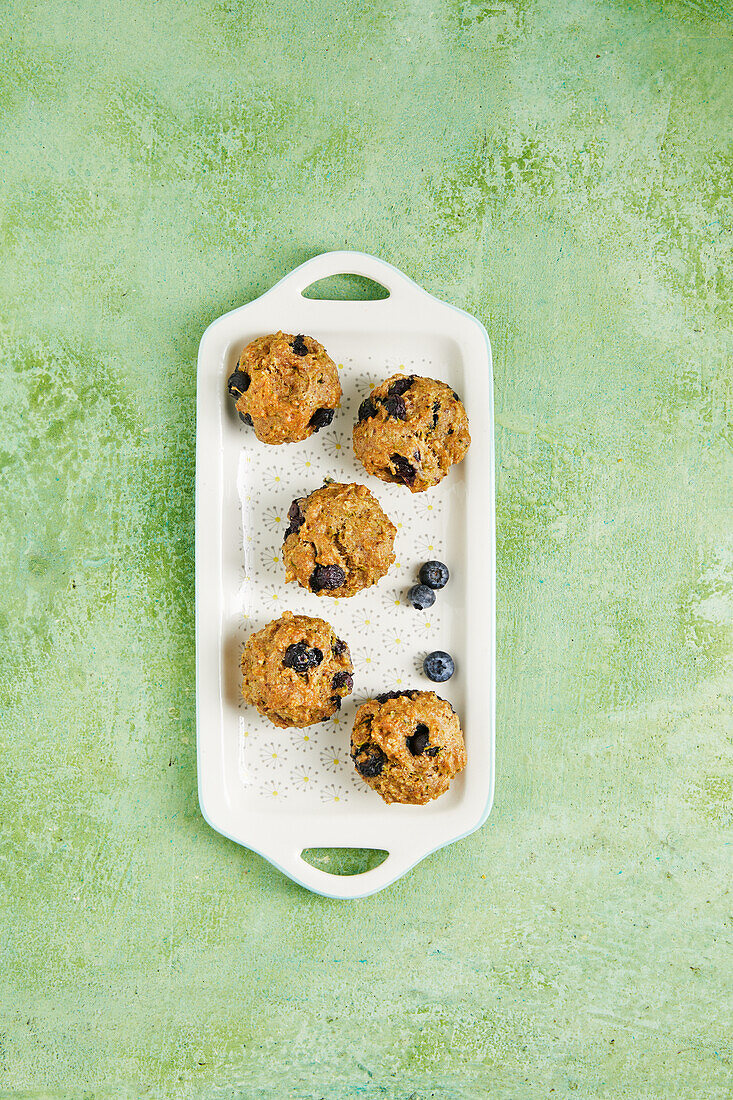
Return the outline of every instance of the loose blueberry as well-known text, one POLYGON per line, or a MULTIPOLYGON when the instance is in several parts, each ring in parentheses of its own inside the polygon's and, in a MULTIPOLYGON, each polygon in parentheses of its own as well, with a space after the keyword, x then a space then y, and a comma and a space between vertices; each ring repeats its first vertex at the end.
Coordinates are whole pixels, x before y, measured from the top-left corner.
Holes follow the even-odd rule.
POLYGON ((363 422, 364 420, 375 416, 377 412, 377 408, 374 402, 370 399, 366 397, 359 406, 358 415, 359 422, 363 422))
POLYGON ((351 692, 353 688, 353 676, 349 673, 345 671, 340 671, 335 674, 332 681, 332 688, 335 690, 345 688, 347 694, 351 692))
POLYGON ((310 578, 310 584, 311 588, 314 592, 318 592, 324 589, 331 590, 339 588, 346 582, 346 573, 342 568, 336 565, 316 566, 310 578))
POLYGON ((407 409, 404 399, 400 396, 388 396, 383 403, 385 409, 388 415, 396 419, 405 420, 407 415, 407 409))
POLYGON ((356 767, 360 774, 366 778, 374 778, 382 773, 386 760, 386 756, 378 746, 370 742, 367 742, 357 747, 354 756, 354 762, 356 767), (360 760, 359 757, 365 754, 365 759, 360 760))
POLYGON ((426 676, 434 682, 440 683, 449 680, 455 672, 455 664, 452 657, 446 651, 434 651, 426 656, 423 663, 423 668, 426 676))
POLYGON ((308 349, 305 343, 303 334, 298 334, 290 344, 291 349, 297 356, 304 356, 308 353, 308 349))
POLYGON ((336 639, 335 643, 332 646, 332 651, 335 656, 339 656, 348 650, 347 643, 340 639, 336 639))
POLYGON ((317 647, 309 648, 305 642, 290 644, 286 650, 283 659, 283 665, 294 670, 298 674, 305 674, 311 668, 320 664, 323 659, 323 652, 317 647))
POLYGON ((421 723, 416 726, 414 734, 406 739, 408 748, 410 752, 413 756, 419 756, 426 752, 429 742, 429 729, 425 724, 421 723))
POLYGON ((441 561, 431 560, 422 565, 419 572, 419 578, 421 583, 432 589, 437 590, 444 588, 448 582, 450 576, 448 568, 441 561))
POLYGON ((236 399, 247 390, 250 384, 250 377, 246 372, 236 369, 230 376, 227 383, 228 391, 231 396, 236 399))
POLYGON ((398 454, 394 454, 390 456, 390 461, 395 468, 395 476, 397 480, 401 481, 409 486, 414 483, 417 472, 415 468, 405 457, 398 454))
POLYGON ((240 410, 239 417, 242 422, 250 426, 254 425, 253 424, 252 417, 247 413, 242 413, 240 410))
POLYGON ((408 600, 415 609, 420 610, 425 610, 431 607, 435 602, 436 597, 434 592, 431 588, 424 584, 418 584, 411 587, 407 594, 408 600))
POLYGON ((322 428, 330 425, 333 420, 335 409, 323 407, 316 410, 312 416, 309 423, 312 428, 317 432, 322 428))

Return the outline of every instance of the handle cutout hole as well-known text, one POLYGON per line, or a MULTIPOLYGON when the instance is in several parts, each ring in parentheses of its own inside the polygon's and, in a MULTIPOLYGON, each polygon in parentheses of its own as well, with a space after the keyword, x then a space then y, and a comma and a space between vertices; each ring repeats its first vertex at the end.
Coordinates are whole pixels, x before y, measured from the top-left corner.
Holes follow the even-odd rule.
POLYGON ((381 865, 389 855, 388 851, 376 849, 328 848, 309 848, 301 851, 301 858, 310 865, 320 870, 330 874, 342 876, 353 876, 363 874, 381 865))
POLYGON ((302 295, 307 298, 317 300, 326 300, 347 301, 351 300, 366 301, 372 301, 381 300, 389 297, 389 291, 382 285, 366 277, 350 274, 338 274, 314 282, 302 291, 302 295))

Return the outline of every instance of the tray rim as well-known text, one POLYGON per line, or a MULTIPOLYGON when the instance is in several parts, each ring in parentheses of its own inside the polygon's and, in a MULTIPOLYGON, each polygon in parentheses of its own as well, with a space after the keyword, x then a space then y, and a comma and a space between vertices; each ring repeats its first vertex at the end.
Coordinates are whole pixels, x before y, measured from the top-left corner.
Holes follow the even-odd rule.
MULTIPOLYGON (((197 774, 199 803, 203 817, 214 830, 257 853, 288 877, 310 891, 334 899, 358 898, 371 895, 391 884, 431 854, 470 835, 485 823, 492 809, 495 787, 495 678, 496 656, 495 577, 496 570, 495 549, 493 371, 491 343, 485 327, 480 320, 466 311, 429 293, 394 266, 374 256, 357 251, 341 250, 315 256, 292 270, 260 296, 221 315, 209 324, 200 341, 197 364, 196 496, 196 678, 197 774), (204 744, 201 708, 201 573, 203 566, 201 517, 202 462, 201 411, 203 363, 207 358, 212 339, 235 318, 251 312, 267 298, 283 290, 301 292, 320 279, 339 273, 363 274, 388 288, 391 297, 374 301, 339 301, 304 299, 309 309, 318 312, 345 305, 356 305, 374 310, 375 315, 395 307, 389 303, 394 294, 399 308, 400 293, 405 289, 443 310, 449 310, 478 331, 483 341, 486 359, 480 366, 488 371, 488 501, 491 560, 488 600, 491 618, 491 655, 490 670, 483 685, 487 703, 486 718, 490 772, 483 807, 467 827, 444 837, 428 847, 401 853, 392 851, 378 867, 358 875, 341 876, 322 871, 301 859, 299 851, 296 865, 282 853, 252 837, 245 840, 232 830, 220 806, 214 807, 208 803, 205 781, 204 744)), ((312 847, 350 847, 354 844, 308 844, 312 847)), ((219 535, 218 550, 223 545, 219 535)))

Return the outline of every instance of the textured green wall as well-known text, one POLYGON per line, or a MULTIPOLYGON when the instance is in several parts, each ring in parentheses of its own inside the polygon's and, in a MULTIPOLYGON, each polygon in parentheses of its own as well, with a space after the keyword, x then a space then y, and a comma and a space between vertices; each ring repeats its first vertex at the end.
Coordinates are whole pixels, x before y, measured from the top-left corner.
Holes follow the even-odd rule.
POLYGON ((1 10, 0 351, 1 355, 0 524, 1 885, 0 1088, 1 1097, 432 1100, 731 1096, 729 867, 733 585, 733 92, 731 7, 711 0, 376 0, 269 0, 5 1, 1 10), (384 894, 348 905, 309 895, 205 825, 197 809, 194 726, 193 505, 195 356, 202 329, 221 312, 255 297, 308 255, 343 246, 374 252, 486 322, 495 350, 498 505, 498 783, 494 813, 479 834, 430 858, 384 894))

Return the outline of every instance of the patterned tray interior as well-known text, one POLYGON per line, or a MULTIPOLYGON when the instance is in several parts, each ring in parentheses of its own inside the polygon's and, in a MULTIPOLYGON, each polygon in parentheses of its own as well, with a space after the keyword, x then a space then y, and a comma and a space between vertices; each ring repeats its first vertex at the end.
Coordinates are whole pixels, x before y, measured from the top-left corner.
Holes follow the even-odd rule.
MULTIPOLYGON (((356 709, 367 698, 381 691, 410 687, 433 691, 450 701, 460 714, 463 688, 460 675, 460 629, 462 534, 462 472, 459 464, 436 489, 413 495, 401 486, 389 485, 367 475, 352 453, 351 432, 360 402, 381 379, 399 371, 433 375, 460 389, 460 371, 448 345, 437 356, 428 342, 415 353, 415 340, 398 355, 361 354, 354 357, 339 355, 339 341, 333 339, 325 344, 338 363, 344 396, 332 425, 301 444, 276 447, 259 444, 251 430, 242 427, 236 489, 241 503, 242 556, 238 588, 231 605, 231 634, 225 650, 234 667, 227 670, 228 701, 238 709, 237 774, 242 786, 259 804, 304 809, 326 804, 331 810, 378 798, 357 775, 349 757, 349 739, 356 709), (367 484, 397 527, 396 562, 379 584, 348 599, 321 598, 285 581, 281 547, 290 501, 318 487, 325 478, 367 484), (238 692, 238 658, 247 636, 287 610, 324 617, 350 646, 354 668, 354 690, 333 720, 303 729, 279 730, 244 702, 238 692), (432 558, 444 560, 453 576, 430 610, 420 613, 406 603, 406 590, 416 581, 419 564, 432 558), (422 658, 433 649, 446 649, 455 655, 458 670, 448 684, 434 685, 422 673, 422 658)), ((440 803, 454 802, 461 777, 440 803)), ((227 430, 237 432, 240 424, 232 413, 227 430)))

